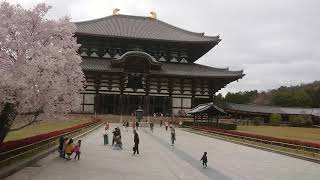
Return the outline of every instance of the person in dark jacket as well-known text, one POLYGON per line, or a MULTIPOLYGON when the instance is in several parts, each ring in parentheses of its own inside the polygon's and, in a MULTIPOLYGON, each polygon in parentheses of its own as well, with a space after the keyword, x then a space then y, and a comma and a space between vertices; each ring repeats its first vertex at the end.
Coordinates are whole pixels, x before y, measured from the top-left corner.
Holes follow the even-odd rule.
POLYGON ((59 145, 58 150, 61 158, 63 158, 63 150, 64 142, 64 138, 62 135, 59 139, 59 145))
POLYGON ((136 130, 134 130, 134 143, 133 152, 134 150, 133 154, 135 155, 136 153, 139 154, 139 147, 138 149, 139 142, 139 138, 138 134, 136 130))
POLYGON ((207 168, 207 161, 208 163, 207 156, 207 152, 204 152, 204 153, 200 161, 204 162, 203 163, 203 168, 207 168))
POLYGON ((136 125, 136 130, 138 130, 139 126, 139 122, 137 120, 136 125))
POLYGON ((127 121, 125 126, 126 130, 127 131, 128 131, 129 123, 129 121, 127 121))

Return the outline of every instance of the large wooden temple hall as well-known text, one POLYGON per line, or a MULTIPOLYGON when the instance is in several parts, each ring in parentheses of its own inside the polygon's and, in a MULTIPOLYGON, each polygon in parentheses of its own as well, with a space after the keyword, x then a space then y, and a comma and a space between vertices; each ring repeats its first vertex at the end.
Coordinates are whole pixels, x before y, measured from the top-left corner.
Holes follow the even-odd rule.
POLYGON ((207 36, 202 33, 197 33, 185 30, 166 23, 157 19, 156 14, 151 12, 152 16, 148 17, 144 17, 118 14, 118 9, 116 9, 112 16, 105 17, 97 19, 75 23, 77 27, 76 37, 78 42, 81 46, 78 53, 82 56, 83 61, 81 65, 86 78, 86 83, 85 90, 82 94, 83 100, 79 112, 103 114, 131 114, 140 106, 146 114, 161 113, 165 115, 182 115, 194 107, 201 103, 212 102, 217 91, 224 87, 229 83, 238 80, 244 76, 243 71, 231 71, 227 68, 223 69, 206 66, 194 63, 197 60, 218 44, 222 40, 217 36, 207 36))

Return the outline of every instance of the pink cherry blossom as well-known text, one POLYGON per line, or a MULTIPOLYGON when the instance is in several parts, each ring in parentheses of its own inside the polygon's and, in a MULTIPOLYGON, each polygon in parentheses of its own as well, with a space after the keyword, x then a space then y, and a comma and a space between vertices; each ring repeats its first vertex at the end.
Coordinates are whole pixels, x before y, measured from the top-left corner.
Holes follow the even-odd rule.
POLYGON ((51 7, 43 3, 37 5, 31 9, 25 9, 18 5, 12 5, 6 2, 2 2, 0 9, 0 114, 5 104, 9 103, 18 114, 26 114, 36 112, 41 112, 41 118, 57 118, 64 114, 69 112, 78 107, 80 103, 80 93, 83 89, 84 75, 80 67, 81 59, 77 52, 79 46, 74 35, 76 27, 67 16, 57 20, 50 20, 44 17, 51 7))

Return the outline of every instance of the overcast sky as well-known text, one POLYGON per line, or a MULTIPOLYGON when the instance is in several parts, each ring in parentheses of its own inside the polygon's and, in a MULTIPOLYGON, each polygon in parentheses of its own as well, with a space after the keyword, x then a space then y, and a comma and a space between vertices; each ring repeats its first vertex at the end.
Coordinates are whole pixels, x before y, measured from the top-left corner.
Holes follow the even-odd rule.
POLYGON ((195 32, 205 32, 205 35, 210 35, 212 36, 220 34, 222 41, 208 53, 197 61, 197 63, 217 67, 228 67, 232 70, 239 70, 243 69, 246 76, 237 82, 233 82, 221 91, 222 93, 257 89, 260 90, 266 90, 278 87, 284 85, 294 85, 311 82, 315 80, 320 80, 320 0, 45 0, 7 0, 8 2, 19 3, 28 9, 38 2, 46 2, 53 7, 49 14, 49 18, 55 18, 67 15, 71 16, 72 21, 82 21, 111 15, 114 8, 119 8, 121 14, 144 16, 149 16, 149 11, 156 11, 159 19, 173 25, 195 32))

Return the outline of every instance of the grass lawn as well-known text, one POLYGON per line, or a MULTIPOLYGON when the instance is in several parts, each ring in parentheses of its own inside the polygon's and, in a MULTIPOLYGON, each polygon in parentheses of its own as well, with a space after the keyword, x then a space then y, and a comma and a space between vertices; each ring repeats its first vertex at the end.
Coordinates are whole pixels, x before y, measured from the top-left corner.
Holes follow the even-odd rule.
POLYGON ((268 136, 291 139, 303 140, 307 141, 320 143, 320 128, 305 128, 293 127, 273 126, 250 126, 238 125, 237 131, 250 133, 268 136))
POLYGON ((18 131, 10 132, 8 134, 4 141, 6 141, 15 140, 32 136, 40 134, 57 130, 63 129, 88 122, 89 120, 69 119, 70 120, 51 121, 42 121, 36 124, 29 126, 18 131))

